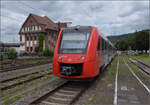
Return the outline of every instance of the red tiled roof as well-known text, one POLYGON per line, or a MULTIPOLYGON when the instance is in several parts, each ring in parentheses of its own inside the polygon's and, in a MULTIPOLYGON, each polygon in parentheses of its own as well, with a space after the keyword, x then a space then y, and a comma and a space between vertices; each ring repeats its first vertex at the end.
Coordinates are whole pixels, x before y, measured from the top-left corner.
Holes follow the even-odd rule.
POLYGON ((50 19, 46 16, 43 17, 35 15, 36 14, 31 14, 31 16, 33 16, 36 21, 40 24, 41 24, 45 25, 45 29, 48 29, 57 30, 57 24, 56 24, 50 19))

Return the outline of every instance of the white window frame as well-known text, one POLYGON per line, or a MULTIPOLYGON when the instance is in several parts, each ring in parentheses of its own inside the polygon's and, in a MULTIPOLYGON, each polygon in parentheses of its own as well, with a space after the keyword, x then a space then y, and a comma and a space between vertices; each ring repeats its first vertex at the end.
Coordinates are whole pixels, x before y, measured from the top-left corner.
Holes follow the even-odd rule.
POLYGON ((26 41, 26 44, 28 48, 29 46, 29 41, 26 41))

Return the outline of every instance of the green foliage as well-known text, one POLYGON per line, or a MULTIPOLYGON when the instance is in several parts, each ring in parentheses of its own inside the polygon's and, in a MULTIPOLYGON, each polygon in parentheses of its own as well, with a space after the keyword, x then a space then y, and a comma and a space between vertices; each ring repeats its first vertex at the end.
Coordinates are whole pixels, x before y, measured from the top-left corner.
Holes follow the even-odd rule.
POLYGON ((134 33, 129 37, 128 38, 124 38, 124 40, 120 40, 118 39, 115 44, 115 47, 120 50, 124 50, 122 51, 127 50, 131 50, 129 49, 133 50, 137 50, 141 51, 144 50, 148 50, 149 48, 149 32, 146 30, 142 30, 144 31, 139 31, 134 33))
POLYGON ((18 54, 14 48, 10 48, 12 49, 9 49, 8 54, 8 58, 11 59, 16 59, 18 55, 18 54))
POLYGON ((52 49, 47 48, 43 51, 43 55, 46 56, 53 56, 54 50, 52 49))
POLYGON ((32 83, 34 87, 34 89, 36 92, 39 88, 35 81, 32 82, 32 83))
POLYGON ((38 54, 41 58, 43 56, 43 52, 39 52, 38 54))
POLYGON ((7 105, 10 103, 10 97, 8 93, 5 97, 4 95, 4 103, 2 104, 7 105))
POLYGON ((3 54, 0 54, 0 61, 3 61, 3 54))
POLYGON ((47 48, 43 51, 43 55, 46 56, 50 56, 50 52, 49 48, 47 48))
POLYGON ((110 36, 106 37, 114 44, 115 44, 119 41, 124 41, 130 39, 130 37, 131 37, 135 34, 131 33, 127 33, 129 34, 118 35, 110 36))
POLYGON ((140 31, 138 32, 136 32, 135 35, 135 41, 134 39, 135 45, 135 49, 140 50, 148 50, 149 48, 149 33, 148 32, 140 31))
POLYGON ((38 48, 39 46, 38 51, 39 53, 43 51, 43 44, 44 36, 41 32, 39 35, 38 41, 39 41, 38 45, 39 43, 38 48))

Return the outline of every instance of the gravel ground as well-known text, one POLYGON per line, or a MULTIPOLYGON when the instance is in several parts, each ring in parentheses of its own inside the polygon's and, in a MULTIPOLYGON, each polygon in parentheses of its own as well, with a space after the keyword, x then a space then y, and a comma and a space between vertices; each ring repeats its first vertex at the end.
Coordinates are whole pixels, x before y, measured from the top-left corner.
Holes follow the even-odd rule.
POLYGON ((28 105, 42 96, 48 93, 56 88, 61 85, 65 83, 66 81, 61 79, 57 77, 55 77, 49 81, 46 85, 47 86, 43 86, 43 88, 42 88, 37 91, 33 91, 29 93, 24 97, 12 104, 9 105, 28 105))
MULTIPOLYGON (((126 105, 128 102, 128 105, 149 105, 150 101, 150 95, 146 90, 142 84, 138 81, 130 71, 130 70, 125 64, 126 60, 124 63, 123 57, 120 57, 119 73, 118 76, 118 105, 126 105)), ((142 74, 140 75, 143 75, 141 72, 137 71, 136 72, 134 68, 134 73, 137 74, 138 72, 142 74)), ((141 80, 143 80, 140 77, 138 78, 141 80)))
POLYGON ((7 93, 3 93, 6 95, 4 96, 0 99, 1 101, 0 100, 0 105, 5 101, 7 101, 6 98, 8 95, 10 100, 8 101, 11 102, 14 96, 15 98, 15 96, 18 97, 16 96, 24 97, 28 94, 32 92, 32 91, 37 92, 35 91, 40 91, 40 88, 43 87, 43 86, 48 84, 57 79, 57 78, 52 75, 50 76, 52 77, 47 77, 39 79, 24 85, 21 86, 23 87, 20 87, 16 88, 20 90, 17 90, 11 93, 10 91, 12 90, 8 91, 7 90, 8 94, 7 93))
MULTIPOLYGON (((117 101, 118 105, 149 105, 150 101, 150 94, 146 90, 142 84, 137 80, 129 70, 129 69, 125 64, 121 55, 119 58, 120 65, 119 63, 118 78, 118 80, 117 85, 118 83, 117 92, 117 101)), ((76 105, 98 105, 113 105, 114 101, 114 99, 115 93, 114 95, 115 89, 115 78, 116 74, 117 64, 118 57, 114 59, 112 63, 102 75, 100 75, 100 76, 93 85, 93 86, 88 89, 79 99, 75 104, 76 105)), ((150 77, 142 72, 132 64, 128 62, 130 67, 132 68, 135 73, 144 84, 150 89, 150 77)), ((126 60, 127 62, 127 59, 126 60)))
POLYGON ((43 64, 45 65, 36 66, 24 69, 20 69, 12 71, 1 73, 0 74, 0 81, 7 80, 8 79, 15 78, 15 77, 27 74, 32 74, 30 73, 38 72, 49 69, 52 65, 53 64, 43 64))
POLYGON ((132 63, 127 59, 126 60, 127 62, 132 69, 135 73, 142 81, 142 82, 150 88, 150 75, 149 75, 144 72, 138 67, 134 64, 132 63))
POLYGON ((82 95, 79 99, 75 104, 76 105, 112 105, 113 101, 114 93, 114 87, 115 71, 117 63, 117 58, 111 63, 112 64, 108 66, 106 70, 102 73, 100 75, 90 88, 83 94, 82 95), (106 97, 108 98, 103 98, 106 97))

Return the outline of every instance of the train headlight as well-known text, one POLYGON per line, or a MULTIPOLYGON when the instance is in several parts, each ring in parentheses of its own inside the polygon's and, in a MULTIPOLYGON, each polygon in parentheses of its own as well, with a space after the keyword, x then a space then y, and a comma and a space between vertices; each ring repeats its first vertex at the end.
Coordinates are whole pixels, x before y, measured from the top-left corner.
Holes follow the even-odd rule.
POLYGON ((86 58, 83 56, 81 56, 81 59, 84 60, 86 58))
POLYGON ((61 60, 62 61, 63 61, 62 57, 61 60))
POLYGON ((60 57, 62 56, 58 56, 58 59, 62 58, 60 57))

